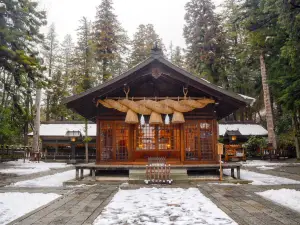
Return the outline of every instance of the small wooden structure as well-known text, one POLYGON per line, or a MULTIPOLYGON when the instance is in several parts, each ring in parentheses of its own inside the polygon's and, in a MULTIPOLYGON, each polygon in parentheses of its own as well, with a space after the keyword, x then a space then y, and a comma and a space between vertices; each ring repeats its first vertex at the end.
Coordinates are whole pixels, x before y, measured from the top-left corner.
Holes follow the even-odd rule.
POLYGON ((165 59, 160 49, 154 48, 150 57, 125 73, 114 78, 105 83, 77 95, 72 96, 64 100, 66 106, 89 120, 97 123, 96 145, 96 165, 110 166, 121 165, 125 167, 129 165, 141 165, 146 166, 150 157, 164 157, 167 164, 180 165, 218 164, 219 159, 217 151, 218 129, 217 120, 225 117, 240 108, 246 106, 247 102, 240 96, 210 83, 209 81, 199 78, 176 66, 165 59))
POLYGON ((241 142, 242 144, 245 140, 243 139, 245 139, 239 131, 240 130, 227 130, 225 133, 224 137, 225 149, 225 160, 226 162, 233 161, 242 161, 240 160, 246 161, 246 154, 244 148, 243 149, 241 142))
POLYGON ((171 178, 170 177, 170 171, 171 167, 170 164, 167 164, 165 158, 161 158, 151 157, 149 158, 148 159, 148 165, 146 165, 146 178, 145 183, 148 184, 171 184, 172 182, 171 178))

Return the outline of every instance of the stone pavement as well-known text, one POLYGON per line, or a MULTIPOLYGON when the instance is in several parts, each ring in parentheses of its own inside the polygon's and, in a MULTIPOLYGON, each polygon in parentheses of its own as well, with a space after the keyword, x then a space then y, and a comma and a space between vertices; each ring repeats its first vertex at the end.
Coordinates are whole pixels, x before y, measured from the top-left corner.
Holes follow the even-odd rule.
MULTIPOLYGON (((255 193, 271 189, 290 188, 300 190, 300 185, 263 186, 243 185, 228 186, 212 184, 203 182, 197 185, 172 185, 166 187, 181 187, 183 188, 196 187, 222 210, 240 225, 280 225, 278 224, 293 225, 300 224, 300 214, 294 211, 274 203, 263 198, 255 193)), ((46 224, 57 225, 63 224, 82 225, 91 225, 96 218, 100 215, 105 206, 109 203, 111 199, 118 190, 120 184, 112 183, 105 183, 92 186, 79 187, 65 193, 63 197, 48 204, 18 219, 10 224, 18 224, 27 225, 31 224, 38 225, 46 224)), ((134 189, 142 187, 150 187, 143 185, 128 185, 125 189, 134 189)), ((154 187, 161 187, 157 185, 154 187)))
POLYGON ((223 211, 240 225, 275 225, 280 224, 293 225, 300 224, 300 214, 294 211, 289 209, 267 200, 254 193, 271 189, 290 188, 300 190, 300 185, 261 186, 247 185, 226 186, 222 185, 202 184, 198 186, 198 187, 201 192, 218 206, 223 211))
POLYGON ((47 225, 45 224, 54 225, 59 225, 63 224, 76 225, 82 224, 87 225, 91 225, 101 212, 105 206, 109 203, 111 199, 118 190, 119 184, 99 184, 91 187, 87 187, 75 188, 75 190, 67 193, 60 198, 55 200, 44 206, 25 215, 10 223, 10 224, 33 225, 47 225))
MULTIPOLYGON (((0 187, 0 192, 13 192, 11 191, 38 193, 54 193, 61 194, 62 197, 23 216, 12 222, 11 224, 34 225, 43 224, 59 225, 57 224, 90 225, 99 216, 104 208, 110 201, 120 186, 124 189, 136 189, 142 187, 150 187, 143 185, 121 185, 122 182, 108 182, 102 181, 92 186, 55 187, 43 188, 0 187)), ((162 186, 165 187, 179 187, 183 188, 196 187, 222 210, 240 225, 272 225, 283 224, 287 225, 300 224, 300 213, 279 205, 263 198, 254 192, 261 192, 266 190, 286 188, 295 189, 300 191, 300 185, 255 186, 250 184, 234 185, 229 186, 212 184, 208 182, 199 182, 191 185, 187 184, 180 185, 162 186)), ((288 165, 279 167, 273 170, 260 170, 253 167, 243 168, 257 172, 279 176, 297 180, 300 180, 300 166, 290 166, 288 165)), ((71 169, 64 169, 54 170, 44 172, 37 174, 25 176, 11 177, 7 178, 5 182, 0 181, 1 185, 22 180, 31 179, 71 169)), ((158 184, 154 187, 160 187, 158 184)))
POLYGON ((251 171, 260 173, 265 174, 276 176, 283 177, 295 180, 300 181, 300 164, 298 165, 292 165, 288 164, 283 166, 272 166, 272 164, 270 164, 270 167, 275 167, 275 169, 267 170, 262 170, 258 169, 255 167, 243 167, 243 169, 246 169, 251 171))

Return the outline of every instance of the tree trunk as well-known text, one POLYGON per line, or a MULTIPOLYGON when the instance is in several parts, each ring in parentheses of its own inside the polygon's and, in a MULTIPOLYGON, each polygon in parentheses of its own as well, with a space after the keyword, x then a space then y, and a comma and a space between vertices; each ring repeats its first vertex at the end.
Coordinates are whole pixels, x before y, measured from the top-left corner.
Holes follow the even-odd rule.
POLYGON ((47 92, 46 105, 46 121, 50 121, 50 94, 51 93, 47 92))
POLYGON ((40 150, 39 146, 40 126, 40 110, 41 94, 41 90, 39 87, 36 92, 36 100, 35 105, 36 109, 35 116, 34 126, 33 135, 33 152, 39 152, 40 150))
POLYGON ((266 111, 267 128, 268 132, 268 142, 272 144, 273 148, 276 149, 277 147, 276 138, 274 128, 273 116, 270 98, 269 86, 267 82, 267 76, 266 67, 264 59, 264 55, 263 52, 261 52, 260 57, 260 64, 261 70, 262 84, 264 96, 264 103, 266 111))
POLYGON ((296 154, 298 161, 300 158, 300 123, 299 118, 296 111, 295 113, 294 111, 292 118, 294 131, 295 139, 296 154))

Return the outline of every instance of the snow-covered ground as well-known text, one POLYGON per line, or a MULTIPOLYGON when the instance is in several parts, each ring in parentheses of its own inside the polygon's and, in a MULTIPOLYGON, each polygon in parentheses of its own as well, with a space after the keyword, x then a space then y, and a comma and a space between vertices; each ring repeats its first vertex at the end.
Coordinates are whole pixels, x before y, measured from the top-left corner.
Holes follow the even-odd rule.
POLYGON ((41 161, 40 163, 34 162, 32 162, 28 160, 26 160, 24 164, 23 159, 19 159, 21 160, 15 161, 6 162, 3 164, 7 164, 9 167, 10 168, 2 169, 1 168, 0 173, 10 174, 25 175, 41 172, 47 171, 51 169, 55 169, 60 168, 70 167, 72 165, 68 165, 65 163, 49 163, 43 162, 41 161))
POLYGON ((275 190, 271 189, 273 190, 269 190, 262 192, 257 192, 255 193, 265 198, 284 206, 296 211, 300 212, 300 191, 299 191, 292 189, 283 189, 275 190))
POLYGON ((265 165, 257 167, 256 166, 257 169, 262 170, 271 170, 276 168, 278 167, 263 166, 265 165))
MULTIPOLYGON (((63 186, 63 182, 70 180, 75 178, 75 169, 67 171, 59 173, 58 173, 51 175, 41 177, 29 180, 22 181, 11 184, 8 186, 23 187, 58 187, 63 186)), ((84 174, 88 174, 89 172, 89 170, 84 170, 84 174)))
MULTIPOLYGON (((286 178, 280 177, 264 174, 254 172, 242 169, 241 169, 240 177, 242 178, 240 179, 254 181, 250 184, 255 185, 273 185, 292 184, 300 184, 300 182, 298 181, 286 178)), ((224 169, 224 174, 230 176, 230 169, 224 169)), ((235 176, 237 176, 236 171, 235 169, 235 176)))
POLYGON ((94 221, 94 225, 126 225, 152 225, 156 224, 167 225, 178 225, 209 224, 214 225, 233 224, 237 224, 226 214, 201 193, 198 189, 194 188, 185 189, 179 188, 143 188, 135 190, 121 190, 114 196, 112 200, 99 217, 94 221))
POLYGON ((51 193, 47 194, 37 193, 26 193, 12 192, 8 192, 6 193, 0 193, 0 225, 5 224, 7 224, 12 221, 42 206, 59 197, 60 197, 60 195, 51 193))
POLYGON ((215 185, 228 186, 233 186, 242 185, 239 183, 209 183, 207 184, 215 185))
POLYGON ((300 165, 300 163, 285 163, 281 162, 281 163, 269 161, 267 160, 247 160, 246 162, 242 162, 240 163, 244 166, 242 167, 263 167, 261 166, 268 167, 280 166, 293 165, 300 165))

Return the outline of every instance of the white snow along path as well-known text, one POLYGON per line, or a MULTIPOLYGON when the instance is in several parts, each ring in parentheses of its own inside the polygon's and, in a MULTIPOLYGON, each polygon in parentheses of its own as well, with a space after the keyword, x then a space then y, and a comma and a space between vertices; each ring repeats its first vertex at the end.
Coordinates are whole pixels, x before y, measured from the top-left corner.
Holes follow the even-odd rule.
MULTIPOLYGON (((251 184, 254 185, 274 185, 293 184, 300 184, 300 182, 298 181, 282 177, 280 177, 264 174, 250 171, 243 169, 241 169, 240 174, 241 179, 253 181, 251 184)), ((230 169, 224 169, 224 174, 230 176, 230 169)), ((235 169, 235 176, 237 176, 236 171, 235 169)))
POLYGON ((60 195, 52 193, 45 194, 39 193, 29 193, 11 192, 7 192, 5 193, 0 193, 0 225, 8 224, 10 222, 36 209, 54 200, 59 197, 60 197, 60 195))
MULTIPOLYGON (((23 187, 58 187, 63 186, 63 182, 70 180, 75 178, 75 169, 67 171, 59 173, 58 173, 51 175, 41 177, 29 180, 22 181, 11 184, 8 186, 23 187)), ((84 174, 90 173, 89 172, 89 170, 84 170, 84 174)))
POLYGON ((262 192, 257 192, 255 193, 267 199, 279 204, 296 211, 300 213, 300 191, 299 191, 292 189, 288 189, 282 188, 284 189, 274 190, 269 190, 262 192))
POLYGON ((3 169, 0 170, 0 173, 7 174, 27 175, 30 174, 41 172, 48 171, 52 169, 56 169, 70 167, 72 166, 65 163, 49 163, 41 161, 38 163, 39 162, 34 162, 27 160, 26 159, 24 164, 23 159, 19 159, 18 161, 11 161, 3 163, 6 164, 10 166, 9 168, 3 169))
POLYGON ((190 225, 199 224, 222 225, 238 225, 232 219, 201 193, 198 189, 194 188, 185 189, 179 188, 143 188, 135 190, 119 190, 110 202, 94 222, 93 225, 137 225, 190 225))

